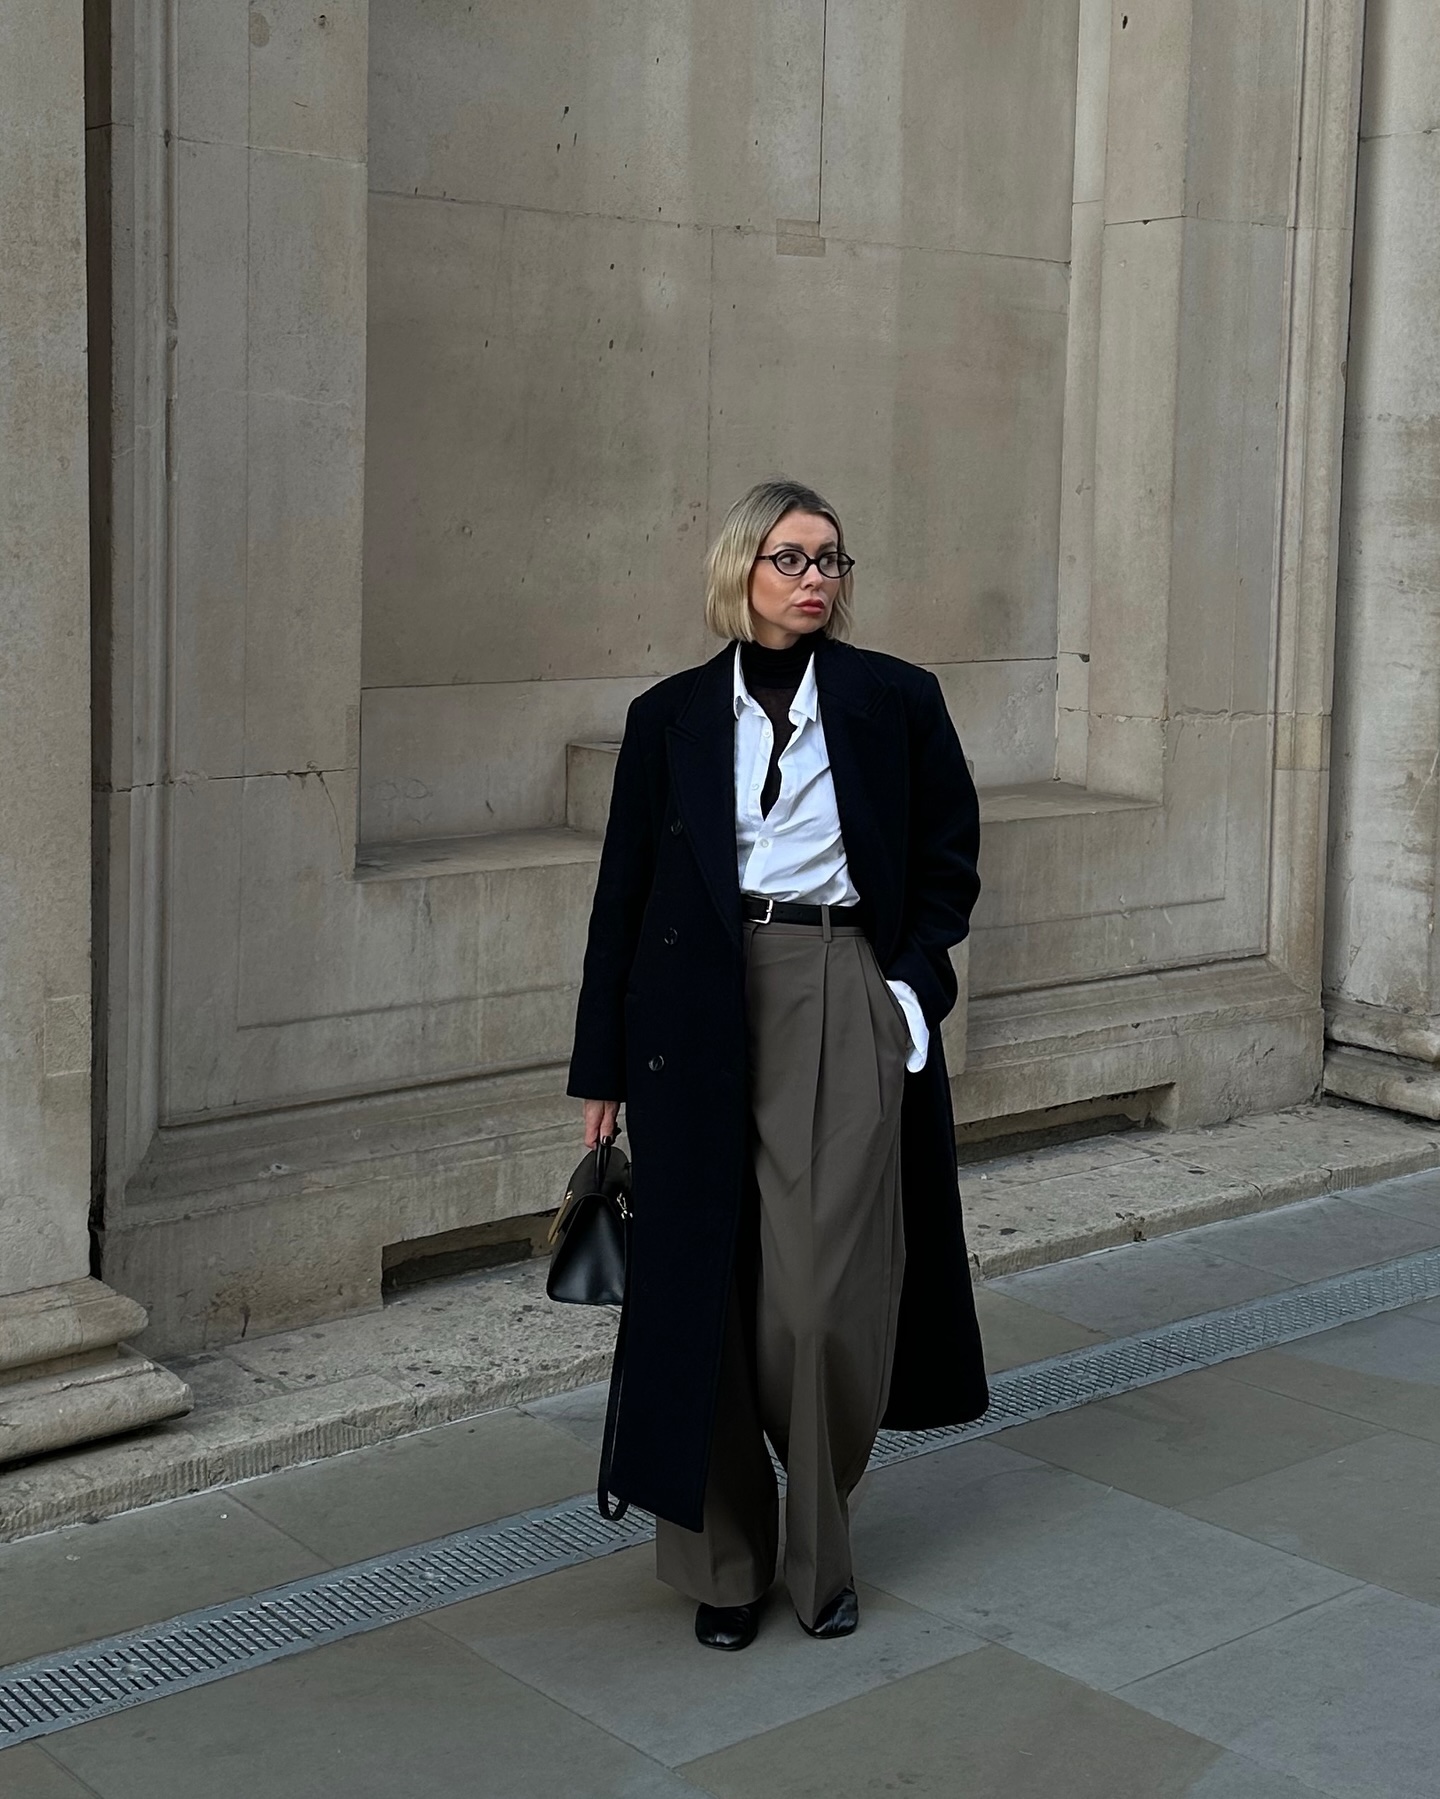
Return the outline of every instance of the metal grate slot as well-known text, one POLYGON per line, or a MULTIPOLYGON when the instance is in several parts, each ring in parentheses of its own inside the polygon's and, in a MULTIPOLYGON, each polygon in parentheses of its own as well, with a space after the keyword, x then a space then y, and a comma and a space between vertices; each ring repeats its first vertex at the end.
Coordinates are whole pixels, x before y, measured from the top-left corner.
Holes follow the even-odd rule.
MULTIPOLYGON (((654 1525, 633 1512, 617 1525, 603 1521, 586 1495, 115 1636, 0 1670, 0 1749, 586 1561, 651 1540, 654 1525)), ((887 1466, 1029 1421, 1440 1295, 1440 1250, 1433 1250, 1005 1372, 992 1378, 990 1410, 974 1423, 936 1430, 881 1433, 871 1465, 887 1466)))

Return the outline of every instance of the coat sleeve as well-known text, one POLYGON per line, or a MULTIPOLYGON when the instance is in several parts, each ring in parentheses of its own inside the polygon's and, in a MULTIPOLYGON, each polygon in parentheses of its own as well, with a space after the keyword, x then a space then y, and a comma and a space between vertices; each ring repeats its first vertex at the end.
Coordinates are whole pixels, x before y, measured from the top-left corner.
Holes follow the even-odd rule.
POLYGON ((927 670, 924 697, 912 721, 906 917, 899 948, 884 972, 885 978, 905 981, 915 990, 927 1022, 933 1030, 957 1003, 957 982, 947 951, 968 936, 972 908, 978 894, 979 811, 977 794, 937 678, 927 670))
POLYGON ((624 997, 655 867, 658 812, 652 791, 654 750, 644 721, 637 714, 638 700, 630 703, 619 753, 590 919, 566 1092, 573 1097, 621 1100, 625 1099, 624 997))

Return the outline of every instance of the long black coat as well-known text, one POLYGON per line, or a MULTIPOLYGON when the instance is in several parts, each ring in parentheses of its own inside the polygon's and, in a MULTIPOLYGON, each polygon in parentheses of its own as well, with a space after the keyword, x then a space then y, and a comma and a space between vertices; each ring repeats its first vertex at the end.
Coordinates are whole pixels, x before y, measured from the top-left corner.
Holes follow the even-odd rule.
MULTIPOLYGON (((642 1508, 690 1529, 700 1529, 722 1333, 747 1180, 750 1131, 734 784, 733 643, 706 662, 660 681, 629 705, 590 923, 567 1092, 576 1097, 625 1100, 635 1205, 626 1365, 612 1473, 613 1491, 642 1508)), ((893 1428, 929 1428, 978 1417, 988 1400, 960 1213, 949 1084, 938 1027, 958 997, 947 949, 965 937, 977 891, 978 809, 973 784, 936 678, 921 667, 820 634, 814 672, 851 883, 873 910, 873 945, 883 974, 913 986, 932 1032, 925 1068, 904 1078, 901 1174, 906 1261, 887 1425, 893 1428)))

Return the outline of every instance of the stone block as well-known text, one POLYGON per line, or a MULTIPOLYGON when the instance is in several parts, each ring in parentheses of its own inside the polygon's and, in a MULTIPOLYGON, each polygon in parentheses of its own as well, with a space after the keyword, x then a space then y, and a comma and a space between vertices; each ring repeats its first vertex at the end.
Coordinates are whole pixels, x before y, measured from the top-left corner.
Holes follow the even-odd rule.
POLYGON ((940 683, 977 783, 984 786, 1049 780, 1054 774, 1055 664, 1047 658, 1031 660, 930 664, 940 683))
POLYGON ((145 1328, 145 1312, 135 1301, 112 1290, 90 1277, 0 1297, 0 1370, 8 1372, 109 1348, 145 1328))
POLYGON ((1190 130, 1187 155, 1185 211, 1198 218, 1286 225, 1293 202, 1295 126, 1298 107, 1304 7, 1300 0, 1206 0, 1192 8, 1190 53, 1191 67, 1190 130))
POLYGON ((314 1105, 300 1113, 280 1111, 164 1131, 123 1208, 113 1211, 103 1246, 106 1277, 145 1304, 151 1321, 140 1343, 157 1354, 195 1353, 243 1338, 379 1306, 383 1246, 553 1209, 580 1154, 578 1103, 560 1094, 553 1069, 314 1105))
POLYGON ((608 822, 619 742, 573 742, 567 745, 566 762, 566 823, 574 829, 603 835, 608 822))
MULTIPOLYGON (((174 16, 178 132, 189 143, 219 143, 242 146, 249 140, 249 49, 250 17, 247 8, 227 0, 187 0, 174 16)), ((117 70, 123 74, 125 67, 123 57, 116 57, 117 70)), ((133 60, 129 69, 133 81, 133 60)))
POLYGON ((1181 305, 1184 318, 1206 319, 1206 331, 1182 331, 1179 342, 1167 681, 1170 711, 1257 712, 1268 710, 1273 690, 1271 659, 1274 544, 1280 419, 1275 400, 1283 385, 1283 331, 1287 249, 1284 227, 1227 223, 1203 218, 1185 222, 1181 305))
POLYGON ((177 1377, 134 1352, 124 1351, 99 1355, 63 1372, 45 1373, 0 1385, 0 1462, 19 1460, 135 1429, 189 1410, 190 1392, 177 1377))
MULTIPOLYGON (((1094 567, 1090 637, 1092 710, 1118 718, 1157 718, 1163 714, 1172 544, 1172 519, 1183 232, 1181 220, 1157 218, 1151 222, 1107 226, 1102 253, 1102 308, 1095 454, 1094 567)), ((1136 767, 1127 782, 1109 770, 1097 777, 1112 791, 1144 792, 1148 770, 1136 767)))
POLYGON ((367 0, 328 0, 323 11, 261 1, 249 10, 248 35, 249 140, 253 145, 363 163, 366 155, 367 117, 367 0))
POLYGON ((360 412, 279 393, 252 392, 249 399, 245 755, 248 774, 353 768, 356 735, 353 710, 359 702, 364 425, 360 412))
MULTIPOLYGON (((383 843, 566 824, 566 747, 576 739, 621 738, 628 702, 652 683, 643 676, 588 680, 471 683, 447 686, 365 689, 362 700, 362 772, 360 830, 362 843, 383 843)), ((696 638, 703 629, 696 604, 696 638)), ((708 652, 697 640, 696 660, 708 652)))
POLYGON ((1323 1069, 1323 1017, 1318 1006, 1298 1003, 1290 1015, 1264 1020, 1253 1017, 1204 1029, 1189 1028, 1179 1035, 1174 1084, 1156 1113, 1160 1122, 1170 1129, 1185 1129, 1304 1103, 1319 1095, 1323 1069))
POLYGON ((766 469, 789 469, 841 505, 854 554, 859 639, 912 660, 935 663, 1049 657, 1054 653, 1057 517, 1064 377, 1065 299, 1063 271, 1042 262, 842 243, 824 258, 777 257, 764 238, 737 235, 716 237, 710 495, 713 521, 766 469))
POLYGON ((176 772, 184 776, 233 777, 243 773, 246 712, 247 565, 249 545, 247 446, 248 399, 243 390, 181 384, 176 399, 174 425, 181 501, 176 524, 176 602, 174 632, 174 755, 176 772))
POLYGON ((542 9, 514 0, 477 10, 454 0, 377 0, 370 6, 370 163, 372 184, 381 192, 496 203, 559 214, 774 229, 776 220, 818 217, 824 0, 739 0, 721 12, 699 0, 638 0, 621 11, 597 12, 575 0, 542 9))
POLYGON ((354 781, 350 776, 257 777, 245 782, 242 821, 243 895, 240 912, 237 1020, 242 1027, 472 999, 476 993, 476 887, 470 880, 419 880, 402 883, 354 882, 354 781))
POLYGON ((1332 1096, 1440 1122, 1440 1072, 1433 1064, 1343 1044, 1331 1046, 1325 1051, 1323 1081, 1325 1092, 1332 1096))
POLYGON ((1440 86, 1434 74, 1440 51, 1440 24, 1430 6, 1410 0, 1370 0, 1365 12, 1364 78, 1359 136, 1365 140, 1427 133, 1440 128, 1440 86))
POLYGON ((855 0, 832 0, 826 11, 823 210, 820 227, 827 238, 1066 261, 1070 238, 1071 161, 1075 140, 1077 0, 986 0, 958 9, 939 0, 911 0, 877 9, 855 0))
POLYGON ((244 144, 184 141, 176 146, 175 168, 176 243, 184 249, 176 261, 176 392, 215 389, 242 392, 247 382, 248 237, 250 158, 244 144))
POLYGON ((1093 572, 1097 387, 1101 322, 1103 225, 1102 203, 1096 199, 1072 208, 1072 249, 1068 318, 1058 554, 1057 644, 1060 651, 1088 655, 1093 572))
POLYGON ((1158 0, 1157 4, 1137 8, 1114 0, 1111 23, 1105 192, 1106 222, 1128 223, 1179 218, 1185 207, 1185 181, 1190 115, 1192 0, 1158 0))
POLYGON ((319 156, 252 148, 249 158, 249 384, 254 396, 278 395, 361 412, 364 403, 366 322, 366 195, 364 166, 319 156))
MULTIPOLYGON (((170 856, 167 889, 169 923, 164 938, 168 966, 165 1059, 157 1102, 162 1118, 235 1104, 237 1094, 235 1025, 238 1005, 236 948, 240 934, 243 783, 230 779, 175 784, 162 803, 169 811, 170 856)), ((131 971, 131 992, 142 991, 157 974, 144 955, 131 971)), ((144 838, 161 820, 141 820, 141 842, 135 846, 137 857, 144 857, 144 838)))
POLYGON ((702 646, 711 243, 706 232, 674 226, 377 196, 372 205, 365 565, 365 686, 651 678, 695 659, 702 646), (424 628, 417 628, 416 592, 425 595, 424 628))
POLYGON ((1075 209, 1094 203, 1103 206, 1106 153, 1109 71, 1111 52, 1112 12, 1111 0, 1080 0, 1078 15, 1078 47, 1076 77, 1074 164, 1072 195, 1075 209))

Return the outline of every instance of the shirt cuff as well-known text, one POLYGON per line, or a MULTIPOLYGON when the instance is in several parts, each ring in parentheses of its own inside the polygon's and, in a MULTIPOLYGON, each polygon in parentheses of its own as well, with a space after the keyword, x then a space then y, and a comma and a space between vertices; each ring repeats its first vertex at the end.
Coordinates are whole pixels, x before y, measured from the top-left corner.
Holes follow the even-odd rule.
POLYGON ((929 1028, 924 1018, 915 990, 907 982, 888 979, 886 983, 899 1002, 909 1028, 912 1047, 905 1063, 907 1072, 917 1072, 924 1067, 928 1056, 929 1028))

